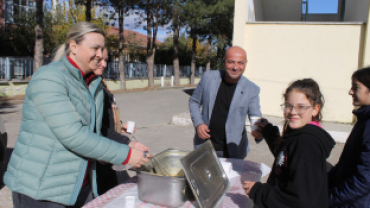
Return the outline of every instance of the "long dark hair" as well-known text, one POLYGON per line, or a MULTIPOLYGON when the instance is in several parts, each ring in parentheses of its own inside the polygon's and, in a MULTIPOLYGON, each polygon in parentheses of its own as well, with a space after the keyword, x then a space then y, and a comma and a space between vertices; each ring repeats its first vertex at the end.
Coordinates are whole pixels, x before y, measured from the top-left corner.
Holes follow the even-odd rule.
POLYGON ((366 68, 359 69, 355 71, 352 75, 351 79, 354 80, 356 80, 360 82, 364 85, 369 89, 370 89, 370 67, 366 67, 366 68))
MULTIPOLYGON (((300 92, 305 94, 307 98, 311 103, 312 107, 313 106, 319 105, 320 106, 318 114, 314 117, 311 119, 314 121, 321 121, 322 117, 322 115, 321 111, 324 105, 324 98, 317 83, 317 82, 310 78, 304 78, 306 79, 297 80, 290 84, 290 85, 286 90, 283 96, 284 101, 286 101, 290 92, 294 90, 296 90, 300 92)), ((281 142, 281 138, 287 133, 291 131, 291 129, 289 126, 287 121, 285 119, 284 124, 284 126, 282 136, 279 140, 278 138, 275 143, 276 146, 275 151, 276 152, 280 146, 281 142)))

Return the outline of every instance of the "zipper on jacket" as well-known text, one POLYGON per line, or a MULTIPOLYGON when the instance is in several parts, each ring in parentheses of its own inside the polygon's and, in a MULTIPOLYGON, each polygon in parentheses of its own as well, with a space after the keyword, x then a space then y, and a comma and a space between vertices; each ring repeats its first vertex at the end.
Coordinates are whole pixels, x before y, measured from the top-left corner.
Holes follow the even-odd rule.
MULTIPOLYGON (((93 116, 94 118, 92 122, 93 125, 91 127, 93 132, 96 124, 96 111, 95 96, 98 86, 99 88, 99 84, 101 81, 101 77, 99 77, 95 80, 93 81, 98 82, 92 91, 92 95, 90 92, 90 94, 92 97, 91 102, 92 100, 94 108, 92 108, 91 113, 91 114, 95 115, 93 116)), ((90 181, 91 185, 92 192, 94 196, 95 197, 99 196, 97 191, 96 174, 95 170, 90 171, 89 169, 89 173, 92 174, 92 181, 90 181)), ((90 104, 91 106, 91 103, 90 104)))
MULTIPOLYGON (((86 159, 84 159, 80 172, 77 182, 77 184, 72 194, 72 197, 70 203, 75 204, 76 201, 82 187, 83 179, 84 181, 85 174, 87 170, 87 166, 88 160, 86 159), (82 171, 82 175, 81 173, 82 171)), ((95 122, 96 118, 95 111, 95 100, 93 96, 92 96, 89 88, 84 81, 82 77, 81 76, 80 81, 83 83, 87 90, 89 95, 90 105, 91 109, 90 112, 91 116, 90 131, 93 132, 94 132, 95 122)), ((97 191, 95 191, 96 187, 97 186, 93 187, 92 185, 92 192, 95 193, 93 192, 97 193, 97 191)), ((98 83, 93 91, 95 95, 95 93, 99 85, 98 83)), ((94 184, 93 182, 91 185, 94 184)), ((101 79, 100 76, 99 79, 101 79)))
POLYGON ((87 160, 85 159, 84 158, 83 163, 80 172, 81 173, 81 170, 83 174, 80 174, 79 175, 74 191, 72 193, 72 197, 69 204, 72 205, 74 205, 76 203, 77 199, 78 196, 82 187, 82 185, 84 178, 87 167, 87 160))

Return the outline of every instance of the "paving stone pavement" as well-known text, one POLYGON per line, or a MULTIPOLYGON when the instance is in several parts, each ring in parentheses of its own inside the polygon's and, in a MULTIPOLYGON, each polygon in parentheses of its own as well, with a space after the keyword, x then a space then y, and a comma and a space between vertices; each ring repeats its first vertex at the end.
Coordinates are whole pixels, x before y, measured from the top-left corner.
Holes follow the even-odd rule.
MULTIPOLYGON (((122 121, 132 120, 136 122, 136 128, 135 137, 139 139, 142 143, 148 146, 154 155, 166 149, 171 148, 186 150, 193 150, 192 139, 195 132, 193 127, 189 125, 180 126, 171 124, 173 115, 181 115, 188 112, 188 101, 193 89, 182 88, 182 89, 177 88, 175 89, 157 90, 115 94, 116 100, 120 108, 122 121)), ((17 138, 21 120, 21 114, 22 104, 17 103, 9 104, 2 104, 0 101, 0 114, 5 124, 9 140, 8 144, 9 156, 17 138)), ((273 158, 269 151, 265 142, 261 142, 260 144, 256 144, 253 139, 250 139, 251 143, 251 151, 246 159, 257 162, 262 162, 269 166, 273 163, 273 158)), ((0 195, 0 208, 13 208, 12 202, 11 191, 5 186, 1 186, 0 195)), ((328 161, 335 165, 343 148, 343 143, 337 143, 328 161)), ((0 165, 0 174, 1 178, 6 167, 6 165, 0 165)), ((265 183, 267 176, 261 179, 265 183)), ((130 173, 131 177, 134 174, 130 173)))

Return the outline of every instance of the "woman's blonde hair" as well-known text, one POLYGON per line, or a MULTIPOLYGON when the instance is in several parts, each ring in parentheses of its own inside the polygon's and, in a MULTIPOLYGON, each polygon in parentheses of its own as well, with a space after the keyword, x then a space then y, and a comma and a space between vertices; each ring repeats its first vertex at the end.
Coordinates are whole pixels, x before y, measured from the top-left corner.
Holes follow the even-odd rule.
POLYGON ((65 55, 70 53, 70 50, 69 45, 70 41, 75 41, 77 45, 78 44, 84 39, 84 35, 91 32, 99 33, 105 37, 105 33, 102 29, 95 25, 89 22, 78 22, 71 27, 66 36, 66 42, 58 47, 53 56, 53 61, 57 61, 59 60, 65 55))

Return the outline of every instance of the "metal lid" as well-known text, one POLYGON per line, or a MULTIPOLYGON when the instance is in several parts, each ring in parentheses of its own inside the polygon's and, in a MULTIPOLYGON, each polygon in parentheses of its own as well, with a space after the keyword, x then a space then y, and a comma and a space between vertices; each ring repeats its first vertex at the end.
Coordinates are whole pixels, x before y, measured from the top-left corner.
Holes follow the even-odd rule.
POLYGON ((180 160, 188 182, 198 203, 200 208, 207 208, 216 207, 220 200, 227 190, 229 185, 229 181, 216 155, 216 153, 210 141, 209 140, 198 148, 182 158, 180 160))

